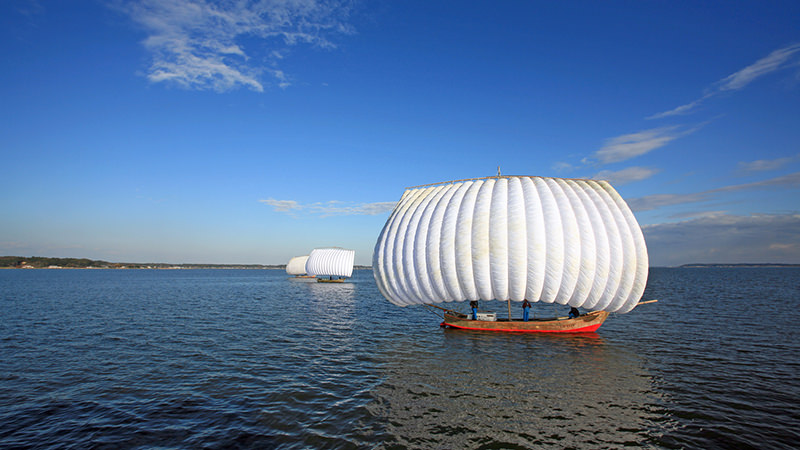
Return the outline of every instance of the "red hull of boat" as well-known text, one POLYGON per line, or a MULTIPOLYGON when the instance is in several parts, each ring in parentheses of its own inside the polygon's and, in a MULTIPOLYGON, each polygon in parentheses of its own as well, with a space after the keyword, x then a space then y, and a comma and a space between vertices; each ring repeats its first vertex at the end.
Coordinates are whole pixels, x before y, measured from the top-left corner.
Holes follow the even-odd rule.
POLYGON ((460 329, 499 332, 528 333, 584 333, 595 332, 603 323, 609 314, 604 311, 596 311, 571 319, 531 320, 527 322, 521 321, 496 321, 496 322, 473 320, 448 314, 443 315, 445 319, 440 326, 460 329))

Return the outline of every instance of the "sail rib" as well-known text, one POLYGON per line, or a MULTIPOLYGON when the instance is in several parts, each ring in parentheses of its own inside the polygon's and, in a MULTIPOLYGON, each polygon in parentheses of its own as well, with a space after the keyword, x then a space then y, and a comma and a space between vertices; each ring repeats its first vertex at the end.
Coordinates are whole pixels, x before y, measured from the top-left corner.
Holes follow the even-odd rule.
POLYGON ((457 250, 456 228, 458 224, 460 206, 471 184, 464 183, 451 190, 452 194, 446 202, 443 201, 441 207, 443 211, 442 229, 439 248, 441 257, 442 275, 443 284, 449 295, 444 298, 448 298, 452 301, 460 301, 468 298, 459 281, 457 250))
POLYGON ((613 221, 619 234, 619 240, 616 247, 612 249, 612 254, 618 263, 618 271, 613 279, 616 283, 616 291, 610 292, 594 307, 603 310, 611 310, 611 305, 620 299, 628 297, 632 283, 631 264, 630 257, 635 255, 633 248, 632 237, 626 221, 611 194, 601 182, 602 193, 604 194, 606 202, 613 216, 613 221))
POLYGON ((621 296, 617 299, 609 306, 609 310, 624 312, 628 312, 635 307, 642 295, 646 285, 647 275, 649 268, 649 263, 643 236, 640 228, 634 216, 629 207, 624 201, 616 190, 615 190, 606 182, 601 182, 603 187, 613 199, 625 221, 625 225, 630 234, 632 255, 627 259, 632 264, 629 269, 631 276, 631 282, 626 296, 621 296))
POLYGON ((458 222, 455 230, 455 241, 457 272, 459 285, 464 292, 467 300, 478 300, 479 296, 473 272, 472 243, 471 245, 474 214, 478 193, 481 187, 481 183, 474 182, 469 188, 464 196, 459 208, 458 222))
POLYGON ((523 190, 524 204, 527 229, 526 228, 527 254, 527 273, 525 291, 525 298, 532 301, 538 301, 542 296, 545 280, 545 273, 547 257, 546 248, 546 235, 545 222, 540 195, 534 182, 529 178, 521 178, 523 190))
POLYGON ((610 263, 609 252, 609 238, 606 223, 614 218, 608 212, 602 199, 595 191, 599 187, 596 182, 588 182, 580 185, 586 204, 588 208, 594 234, 596 247, 596 258, 595 271, 589 296, 588 296, 582 307, 589 308, 594 307, 600 299, 605 289, 609 276, 610 263))
POLYGON ((579 267, 575 288, 567 303, 573 306, 582 307, 591 293, 596 270, 597 253, 593 223, 591 218, 591 201, 587 198, 578 184, 571 180, 564 180, 566 186, 565 190, 575 213, 579 234, 580 257, 578 261, 579 267))
POLYGON ((616 311, 630 295, 632 291, 636 273, 636 252, 633 234, 616 198, 620 195, 613 190, 608 190, 610 185, 600 183, 607 191, 615 204, 615 216, 622 235, 623 267, 622 276, 619 289, 612 300, 603 308, 610 311, 616 311))
POLYGON ((417 288, 418 289, 417 296, 427 302, 432 302, 435 298, 430 280, 430 270, 427 263, 427 254, 430 219, 432 212, 432 204, 435 206, 434 202, 441 194, 445 186, 434 186, 427 194, 425 198, 420 204, 414 217, 418 217, 417 224, 417 232, 414 233, 415 238, 412 258, 410 263, 414 265, 417 278, 419 282, 417 288))
POLYGON ((622 273, 624 269, 622 247, 623 249, 623 234, 620 230, 615 213, 617 206, 599 182, 595 191, 602 200, 598 205, 604 208, 605 223, 609 240, 609 273, 606 285, 604 289, 603 294, 596 304, 591 306, 593 309, 602 309, 606 307, 614 297, 619 289, 622 279, 622 273))
POLYGON ((493 300, 493 295, 491 273, 490 244, 491 240, 490 221, 492 192, 495 184, 495 180, 485 180, 481 182, 481 186, 476 199, 471 237, 471 254, 473 270, 473 275, 478 295, 481 300, 493 300))
POLYGON ((431 187, 424 190, 423 192, 415 201, 410 212, 410 219, 406 226, 403 241, 403 253, 402 258, 404 267, 407 274, 407 293, 410 299, 417 301, 424 299, 420 285, 423 281, 422 268, 416 265, 418 260, 415 257, 416 241, 422 238, 418 233, 421 216, 426 204, 430 201, 430 193, 434 191, 437 187, 431 187))
POLYGON ((403 258, 404 254, 403 250, 405 243, 406 229, 411 216, 409 211, 413 212, 416 205, 420 197, 424 195, 425 190, 412 191, 405 204, 403 204, 397 225, 390 237, 392 240, 391 264, 395 272, 395 279, 394 290, 396 294, 396 299, 403 305, 410 305, 416 303, 410 293, 408 286, 410 275, 407 271, 407 267, 403 258))
MULTIPOLYGON (((549 184, 541 179, 535 179, 536 186, 541 197, 543 214, 545 219, 545 238, 546 242, 544 259, 545 269, 544 283, 541 296, 538 300, 547 303, 553 303, 556 299, 563 275, 564 263, 563 229, 560 210, 549 184)), ((537 301, 535 298, 530 300, 537 301)))
POLYGON ((520 179, 515 178, 508 181, 508 283, 508 296, 510 300, 521 301, 525 298, 528 269, 527 250, 528 246, 527 237, 527 228, 523 188, 520 179))
POLYGON ((509 251, 508 220, 508 179, 500 179, 495 182, 491 193, 489 219, 489 265, 491 294, 490 299, 503 300, 508 300, 509 251))
POLYGON ((564 228, 564 267, 561 284, 556 299, 557 303, 566 305, 572 296, 577 284, 580 268, 581 252, 582 254, 581 237, 575 212, 567 194, 569 189, 564 180, 558 179, 551 179, 550 181, 554 186, 553 190, 562 215, 562 224, 564 228))
POLYGON ((438 301, 450 301, 449 297, 444 281, 441 244, 442 240, 443 219, 446 206, 456 189, 453 185, 444 185, 431 202, 428 207, 430 213, 427 219, 429 223, 426 241, 426 246, 423 250, 426 260, 426 264, 428 268, 429 283, 432 291, 429 301, 433 302, 438 301))
POLYGON ((397 214, 398 208, 409 195, 409 191, 405 191, 400 199, 393 209, 377 240, 375 248, 373 252, 373 260, 372 264, 373 270, 373 277, 381 294, 391 302, 396 304, 393 290, 389 288, 390 280, 394 280, 394 276, 387 264, 388 260, 387 253, 391 253, 387 248, 389 241, 388 236, 393 228, 392 226, 397 220, 397 214))

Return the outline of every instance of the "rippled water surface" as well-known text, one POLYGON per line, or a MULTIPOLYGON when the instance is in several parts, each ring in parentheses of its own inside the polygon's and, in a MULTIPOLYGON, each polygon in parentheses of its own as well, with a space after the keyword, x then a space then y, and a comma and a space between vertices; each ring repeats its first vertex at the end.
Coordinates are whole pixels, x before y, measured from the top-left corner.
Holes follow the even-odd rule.
MULTIPOLYGON (((398 308, 379 295, 370 271, 356 271, 351 282, 338 285, 288 279, 282 270, 0 270, 0 448, 422 448, 426 449, 511 448, 796 448, 800 438, 800 269, 733 269, 652 269, 644 299, 660 299, 624 315, 613 314, 597 333, 581 335, 499 334, 440 329, 438 318, 423 308, 398 308)), ((534 305, 537 314, 565 314, 566 307, 534 305)), ((504 311, 505 303, 487 302, 482 306, 504 311)))

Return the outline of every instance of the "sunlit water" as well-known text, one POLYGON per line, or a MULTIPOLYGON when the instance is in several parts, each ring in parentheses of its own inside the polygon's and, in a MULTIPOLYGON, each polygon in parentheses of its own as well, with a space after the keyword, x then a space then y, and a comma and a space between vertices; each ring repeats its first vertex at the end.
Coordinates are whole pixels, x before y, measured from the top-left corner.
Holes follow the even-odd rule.
MULTIPOLYGON (((0 270, 0 448, 422 448, 426 449, 509 448, 796 448, 800 438, 800 269, 652 269, 645 299, 660 299, 624 315, 613 314, 597 333, 578 335, 499 334, 441 329, 440 319, 423 308, 399 308, 388 303, 377 291, 371 271, 358 271, 348 284, 326 284, 290 279, 280 270, 0 270)), ((534 305, 538 314, 564 314, 568 308, 534 305)), ((506 303, 488 302, 481 305, 503 312, 506 303)))

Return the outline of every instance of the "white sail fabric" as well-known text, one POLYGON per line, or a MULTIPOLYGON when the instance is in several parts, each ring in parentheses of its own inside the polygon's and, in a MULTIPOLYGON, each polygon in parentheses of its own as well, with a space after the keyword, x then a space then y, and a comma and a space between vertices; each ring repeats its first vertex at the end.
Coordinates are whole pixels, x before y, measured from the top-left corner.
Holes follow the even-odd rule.
POLYGON ((306 263, 306 272, 310 275, 325 276, 351 277, 354 264, 354 257, 355 251, 339 248, 322 248, 312 250, 306 263))
POLYGON ((496 177, 407 189, 387 221, 376 243, 373 258, 373 273, 381 293, 391 302, 400 306, 429 303, 475 300, 539 301, 623 313, 633 309, 643 294, 649 269, 647 250, 641 230, 629 207, 609 183, 604 181, 530 177, 496 177))
POLYGON ((287 274, 292 275, 306 275, 306 262, 310 256, 304 255, 306 256, 299 256, 291 258, 286 266, 286 270, 287 274))

